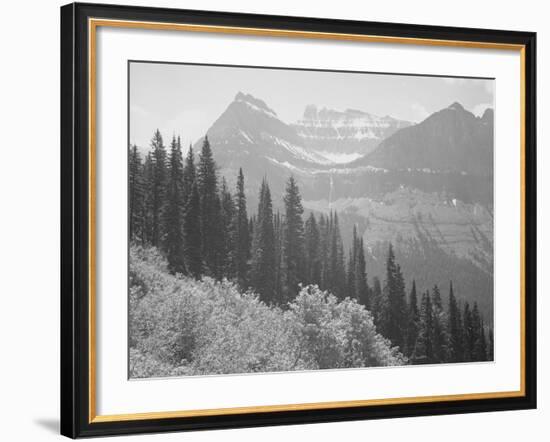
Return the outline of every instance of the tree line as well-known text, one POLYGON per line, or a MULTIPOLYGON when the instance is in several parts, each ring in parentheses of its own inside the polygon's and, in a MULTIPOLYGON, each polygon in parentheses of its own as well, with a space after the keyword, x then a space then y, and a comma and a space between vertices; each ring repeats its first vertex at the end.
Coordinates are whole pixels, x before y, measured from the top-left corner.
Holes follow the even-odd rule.
POLYGON ((407 300, 404 279, 390 243, 386 265, 386 276, 383 284, 374 276, 372 288, 368 283, 363 239, 354 226, 351 245, 346 259, 337 212, 316 216, 311 212, 304 221, 304 211, 298 186, 293 176, 289 176, 283 198, 283 211, 274 211, 269 184, 265 178, 260 185, 257 211, 252 217, 248 215, 243 170, 239 170, 234 191, 230 191, 224 176, 220 179, 209 141, 206 135, 197 158, 191 145, 184 160, 180 137, 173 136, 168 149, 164 144, 162 136, 158 130, 153 135, 149 151, 143 160, 136 145, 129 147, 129 235, 131 242, 157 248, 167 259, 169 272, 198 279, 208 276, 218 280, 226 279, 234 281, 241 291, 253 290, 268 305, 284 307, 295 298, 302 286, 313 284, 341 299, 352 298, 370 311, 377 329, 413 363, 428 363, 493 360, 493 331, 486 326, 476 304, 458 303, 450 282, 449 301, 444 307, 438 286, 422 294, 419 303, 414 280, 407 300))

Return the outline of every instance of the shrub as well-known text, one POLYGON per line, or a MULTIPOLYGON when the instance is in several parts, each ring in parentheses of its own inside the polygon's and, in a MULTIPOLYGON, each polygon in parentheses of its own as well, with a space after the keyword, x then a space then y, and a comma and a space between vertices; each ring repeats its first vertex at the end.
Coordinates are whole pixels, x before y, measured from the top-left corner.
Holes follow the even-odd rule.
POLYGON ((265 372, 403 364, 406 360, 376 332, 370 313, 354 301, 347 299, 340 302, 332 295, 313 286, 304 287, 286 310, 264 304, 254 292, 240 293, 235 285, 225 280, 220 282, 207 277, 200 281, 168 273, 166 262, 156 249, 132 246, 130 252, 130 377, 141 377, 265 372))

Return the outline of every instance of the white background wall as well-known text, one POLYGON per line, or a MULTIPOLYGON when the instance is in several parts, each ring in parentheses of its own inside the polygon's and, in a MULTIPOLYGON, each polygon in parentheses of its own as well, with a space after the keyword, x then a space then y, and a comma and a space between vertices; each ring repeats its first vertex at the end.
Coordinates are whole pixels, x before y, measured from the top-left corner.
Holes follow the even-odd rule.
MULTIPOLYGON (((59 6, 64 3, 57 0, 6 2, 2 5, 0 55, 0 266, 0 439, 37 441, 58 439, 59 380, 59 83, 59 6)), ((543 276, 550 251, 550 241, 542 226, 550 221, 550 205, 542 198, 550 185, 550 174, 543 175, 544 166, 550 164, 548 150, 544 148, 549 139, 544 122, 548 119, 549 82, 550 14, 543 1, 463 0, 459 2, 394 0, 373 2, 346 0, 323 2, 284 0, 265 2, 250 0, 233 0, 141 1, 119 0, 127 4, 365 20, 538 31, 538 101, 539 239, 538 243, 539 279, 539 410, 312 425, 130 437, 124 440, 248 441, 361 440, 459 441, 496 440, 501 441, 548 440, 550 433, 550 392, 548 378, 549 357, 548 342, 550 323, 542 317, 550 307, 545 295, 548 290, 548 278, 543 276)))

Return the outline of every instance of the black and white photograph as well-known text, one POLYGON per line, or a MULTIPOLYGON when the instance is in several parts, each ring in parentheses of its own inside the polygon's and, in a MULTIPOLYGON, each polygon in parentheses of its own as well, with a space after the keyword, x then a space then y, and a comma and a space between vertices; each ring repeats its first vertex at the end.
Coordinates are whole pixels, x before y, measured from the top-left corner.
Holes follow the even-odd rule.
POLYGON ((350 72, 132 61, 128 63, 129 97, 128 210, 129 259, 129 378, 145 378, 479 362, 493 361, 494 334, 493 323, 493 229, 494 79, 445 77, 391 73, 350 72))

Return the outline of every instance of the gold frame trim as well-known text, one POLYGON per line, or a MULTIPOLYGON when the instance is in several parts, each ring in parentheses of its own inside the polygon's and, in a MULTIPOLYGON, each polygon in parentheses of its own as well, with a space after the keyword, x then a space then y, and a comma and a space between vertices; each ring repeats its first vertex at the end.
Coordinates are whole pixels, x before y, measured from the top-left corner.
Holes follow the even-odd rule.
POLYGON ((525 316, 526 312, 525 297, 525 132, 526 128, 525 115, 526 102, 525 59, 526 46, 518 44, 396 37, 339 33, 328 33, 305 31, 171 23, 147 22, 89 18, 88 22, 89 48, 89 188, 89 325, 89 405, 88 422, 94 423, 189 417, 231 415, 288 411, 296 411, 403 404, 415 404, 433 402, 524 397, 526 392, 525 365, 525 316), (99 26, 105 27, 128 28, 152 30, 177 31, 275 37, 319 39, 361 42, 488 49, 519 51, 520 56, 520 201, 521 216, 520 225, 520 390, 512 391, 377 399, 242 407, 103 415, 96 415, 96 285, 95 281, 96 269, 96 75, 96 31, 99 26))

